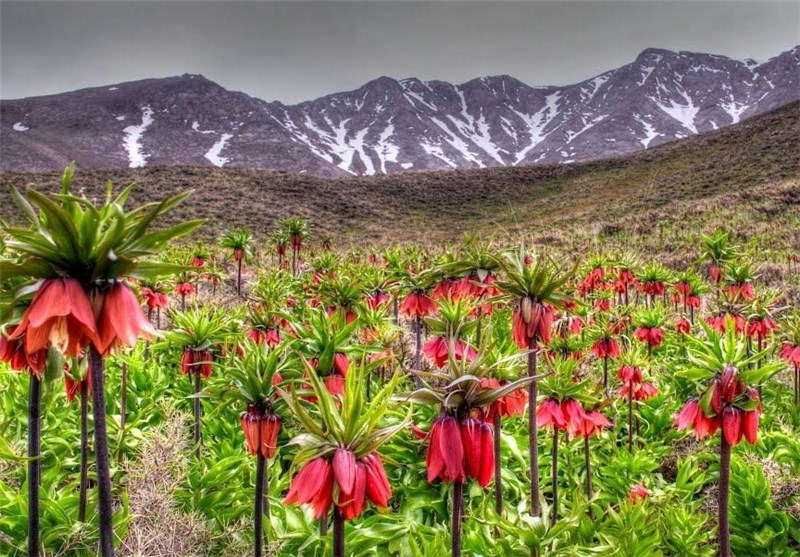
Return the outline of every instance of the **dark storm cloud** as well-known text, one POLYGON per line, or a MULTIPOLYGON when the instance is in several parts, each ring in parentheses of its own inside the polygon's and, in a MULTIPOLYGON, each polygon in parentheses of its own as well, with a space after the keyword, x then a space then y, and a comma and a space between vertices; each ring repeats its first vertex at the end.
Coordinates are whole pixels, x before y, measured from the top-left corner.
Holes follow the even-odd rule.
POLYGON ((733 57, 765 59, 800 43, 800 2, 669 2, 651 1, 629 2, 335 2, 186 2, 116 2, 6 2, 0 3, 0 98, 15 98, 144 78, 198 72, 230 89, 241 90, 264 99, 294 102, 356 87, 382 74, 397 78, 412 76, 460 82, 482 75, 510 74, 531 85, 572 83, 631 61, 646 46, 716 53, 733 57))

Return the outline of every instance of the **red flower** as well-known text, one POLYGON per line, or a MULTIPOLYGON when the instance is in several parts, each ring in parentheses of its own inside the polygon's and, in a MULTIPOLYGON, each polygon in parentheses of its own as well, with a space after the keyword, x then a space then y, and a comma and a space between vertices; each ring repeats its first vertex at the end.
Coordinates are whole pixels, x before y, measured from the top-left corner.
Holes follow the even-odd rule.
POLYGON ((529 346, 529 341, 534 339, 544 344, 550 344, 552 331, 553 315, 552 307, 526 297, 521 300, 519 307, 514 310, 512 317, 512 335, 518 347, 526 350, 529 346))
POLYGON ((693 398, 687 402, 678 414, 674 422, 678 430, 684 430, 693 425, 697 416, 698 412, 702 412, 699 406, 698 398, 693 398))
POLYGON ((676 418, 675 424, 679 430, 684 430, 693 426, 695 436, 699 441, 709 435, 713 435, 717 430, 719 426, 719 419, 715 417, 711 418, 707 417, 699 404, 698 398, 694 398, 687 402, 676 418))
POLYGON ((591 437, 600 433, 604 428, 611 427, 611 422, 600 411, 593 411, 585 414, 585 420, 584 418, 582 429, 578 436, 591 437))
MULTIPOLYGON (((442 367, 447 363, 449 355, 447 340, 441 336, 436 336, 426 343, 422 349, 424 354, 433 361, 437 367, 442 367)), ((455 340, 453 347, 455 359, 460 361, 464 359, 470 361, 476 356, 476 351, 470 346, 459 340, 455 340)))
POLYGON ((24 335, 25 349, 29 355, 46 348, 50 344, 66 355, 76 358, 88 343, 95 340, 97 331, 95 318, 88 297, 78 281, 71 278, 55 278, 45 280, 23 315, 22 320, 9 339, 18 339, 24 335))
POLYGON ((602 338, 595 341, 590 351, 599 359, 612 358, 618 357, 620 354, 620 348, 618 342, 612 338, 602 338))
POLYGON ((618 375, 619 379, 625 383, 638 383, 642 382, 642 375, 641 371, 638 367, 629 365, 625 365, 620 367, 618 371, 618 375))
POLYGON ((439 477, 445 482, 460 481, 465 480, 464 463, 464 454, 458 422, 453 417, 437 418, 432 427, 426 458, 428 482, 432 482, 439 477))
POLYGON ((432 300, 437 301, 444 299, 455 300, 464 297, 464 293, 461 288, 461 283, 457 279, 451 278, 446 278, 437 284, 433 291, 431 296, 432 300))
POLYGON ((569 398, 561 402, 561 410, 563 414, 566 425, 565 428, 570 437, 574 438, 580 435, 584 428, 584 423, 586 419, 586 414, 580 403, 574 399, 569 398))
POLYGON ((260 451, 265 458, 272 458, 277 448, 277 440, 282 424, 280 417, 273 413, 266 413, 261 417, 260 428, 260 451))
POLYGON ((195 255, 193 258, 191 265, 194 267, 198 267, 198 268, 203 266, 205 262, 205 260, 202 256, 195 255))
POLYGON ((258 407, 252 404, 248 406, 247 411, 242 413, 240 417, 240 424, 246 440, 250 454, 254 455, 259 451, 261 443, 261 430, 260 426, 262 410, 258 407))
POLYGON ((194 294, 195 290, 194 286, 188 282, 181 282, 176 285, 175 292, 178 295, 190 295, 194 294))
POLYGON ((787 361, 789 364, 793 364, 795 366, 800 366, 800 345, 795 346, 787 342, 782 345, 780 352, 780 357, 787 361))
POLYGON ((407 317, 423 317, 435 313, 437 309, 436 303, 422 291, 409 294, 403 302, 400 308, 400 312, 407 317))
POLYGON ((68 402, 72 402, 75 398, 76 394, 79 394, 80 388, 82 383, 85 382, 90 393, 91 387, 91 374, 87 374, 83 380, 75 380, 71 375, 68 370, 65 370, 64 376, 65 390, 68 402))
MULTIPOLYGON (((498 399, 490 405, 487 414, 487 421, 491 421, 496 413, 502 417, 509 416, 522 416, 528 400, 528 392, 523 388, 514 391, 498 399)), ((488 389, 497 389, 508 383, 508 381, 499 381, 493 378, 485 378, 481 380, 481 386, 488 389)))
POLYGON ((540 404, 536 414, 537 420, 537 425, 540 427, 552 426, 558 429, 562 429, 566 427, 566 421, 561 406, 557 400, 552 398, 547 398, 540 404))
POLYGON ((107 291, 100 293, 93 293, 93 302, 101 306, 97 320, 98 326, 97 340, 94 344, 101 354, 106 355, 123 346, 134 346, 141 335, 151 339, 156 332, 144 314, 135 295, 128 285, 117 281, 107 291))
POLYGON ((675 327, 675 331, 680 334, 689 334, 691 330, 691 323, 685 317, 681 317, 676 320, 675 327))
POLYGON ((757 440, 758 427, 760 414, 761 413, 760 409, 744 412, 742 418, 742 429, 745 439, 751 444, 755 444, 757 440))
POLYGON ((764 317, 755 319, 747 323, 746 332, 749 337, 763 338, 768 336, 771 331, 777 328, 777 323, 771 317, 764 317))
POLYGON ((660 346, 664 339, 664 333, 660 328, 656 327, 648 328, 650 327, 639 327, 635 332, 635 336, 639 341, 647 344, 651 348, 656 348, 660 346))
POLYGON ((20 371, 30 371, 40 378, 47 362, 47 349, 43 348, 30 354, 26 352, 24 338, 11 339, 5 335, 11 335, 16 327, 12 325, 7 327, 4 334, 0 333, 0 360, 8 363, 13 370, 20 371))
POLYGON ((742 411, 735 407, 727 405, 723 412, 722 419, 722 423, 723 433, 727 442, 732 446, 737 445, 743 436, 742 421, 742 411))
POLYGON ((372 309, 377 309, 381 306, 388 303, 390 299, 389 295, 385 292, 381 291, 377 291, 370 294, 367 298, 367 305, 372 309))
POLYGON ((481 487, 486 487, 492 478, 494 470, 493 427, 470 416, 460 422, 451 416, 436 419, 432 427, 427 457, 428 481, 432 482, 439 476, 444 482, 463 481, 467 478, 477 479, 481 487))
POLYGON ((284 500, 285 504, 310 504, 314 511, 314 517, 318 519, 326 515, 333 501, 332 496, 334 479, 333 478, 333 470, 328 460, 320 457, 306 463, 292 481, 289 491, 284 500))
POLYGON ((383 508, 388 507, 388 501, 392 495, 392 491, 380 456, 376 451, 364 457, 360 460, 366 466, 366 496, 377 506, 383 508))
POLYGON ((635 504, 648 498, 649 498, 650 494, 648 490, 643 486, 639 484, 635 484, 631 486, 628 497, 629 501, 633 504, 635 504))
POLYGON ((212 372, 212 366, 214 359, 213 353, 208 350, 197 350, 186 347, 183 353, 180 367, 183 374, 188 374, 192 372, 199 372, 203 378, 209 378, 212 372))

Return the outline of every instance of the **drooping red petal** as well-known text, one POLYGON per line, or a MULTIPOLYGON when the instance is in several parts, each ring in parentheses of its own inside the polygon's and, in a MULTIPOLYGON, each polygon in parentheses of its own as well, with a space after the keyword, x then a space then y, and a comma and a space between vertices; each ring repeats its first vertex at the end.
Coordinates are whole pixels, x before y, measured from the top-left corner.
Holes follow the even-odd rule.
POLYGON ((484 422, 481 426, 481 459, 479 473, 477 477, 480 486, 484 488, 488 485, 494 475, 495 470, 494 437, 493 427, 484 422))
POLYGON ((352 494, 353 490, 356 473, 356 459, 354 453, 349 450, 340 448, 335 451, 332 463, 333 467, 334 477, 339 487, 342 494, 348 497, 352 494))
POLYGON ((366 483, 366 494, 375 505, 384 508, 388 506, 388 501, 392 494, 390 485, 380 457, 377 453, 373 453, 361 460, 365 463, 367 472, 366 483))
POLYGON ((461 440, 459 424, 455 418, 449 416, 442 419, 442 433, 439 439, 441 453, 445 463, 445 475, 443 479, 448 482, 455 481, 462 481, 465 479, 464 466, 464 448, 461 440))
POLYGON ((442 435, 442 426, 441 419, 437 419, 432 426, 426 458, 427 474, 428 482, 432 482, 441 475, 445 468, 445 464, 440 444, 440 439, 442 435))
POLYGON ((753 410, 744 413, 742 420, 742 428, 744 437, 750 444, 754 444, 757 442, 759 419, 760 412, 757 410, 753 410))
POLYGON ((722 420, 723 434, 729 445, 733 446, 737 445, 741 438, 742 422, 741 410, 737 408, 728 406, 725 409, 723 413, 722 420))
POLYGON ((263 416, 261 420, 260 429, 260 447, 262 455, 266 458, 272 458, 277 448, 277 441, 281 426, 281 419, 275 414, 270 413, 263 416))
POLYGON ((320 457, 310 461, 303 466, 292 482, 288 493, 284 500, 285 503, 298 503, 302 504, 311 502, 319 493, 326 481, 332 480, 332 469, 329 463, 326 459, 320 457))
POLYGON ((356 464, 353 487, 353 491, 350 496, 350 501, 342 510, 342 515, 345 520, 351 520, 359 516, 365 506, 366 494, 366 477, 367 475, 365 463, 359 462, 356 464))
POLYGON ((477 479, 479 477, 481 462, 481 427, 479 422, 473 418, 467 418, 460 423, 460 434, 464 452, 465 470, 468 477, 477 479))

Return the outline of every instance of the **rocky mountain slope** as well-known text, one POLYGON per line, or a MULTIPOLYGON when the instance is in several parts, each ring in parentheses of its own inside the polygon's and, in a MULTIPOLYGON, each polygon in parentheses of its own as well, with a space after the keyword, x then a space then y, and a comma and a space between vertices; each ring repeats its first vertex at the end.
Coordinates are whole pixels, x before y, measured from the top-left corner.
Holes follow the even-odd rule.
POLYGON ((268 102, 226 89, 200 75, 143 80, 43 97, 0 101, 0 170, 43 171, 63 168, 72 159, 82 168, 113 168, 155 166, 219 166, 279 170, 328 178, 352 175, 371 175, 415 170, 460 169, 585 161, 622 155, 730 125, 800 99, 800 45, 761 63, 735 60, 717 55, 647 49, 629 64, 570 86, 531 87, 509 76, 482 77, 462 84, 381 77, 354 91, 338 93, 295 105, 268 102))

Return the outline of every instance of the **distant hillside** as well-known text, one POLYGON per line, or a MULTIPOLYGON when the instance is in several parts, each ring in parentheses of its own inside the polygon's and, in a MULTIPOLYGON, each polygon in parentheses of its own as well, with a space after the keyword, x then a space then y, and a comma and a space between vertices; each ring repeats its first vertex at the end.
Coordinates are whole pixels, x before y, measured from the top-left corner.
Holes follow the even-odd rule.
POLYGON ((532 87, 508 75, 480 77, 462 84, 380 77, 353 91, 339 92, 295 105, 269 102, 229 90, 197 74, 116 84, 41 97, 0 101, 0 171, 47 171, 62 168, 72 159, 85 168, 198 166, 280 170, 323 177, 361 176, 423 170, 458 169, 578 162, 619 156, 732 125, 800 99, 800 45, 761 63, 709 54, 647 48, 630 63, 572 85, 532 87))
MULTIPOLYGON (((267 236, 277 219, 292 215, 306 216, 317 233, 331 235, 337 243, 389 242, 455 239, 468 232, 545 234, 574 226, 615 226, 658 227, 660 217, 702 210, 725 206, 735 209, 757 200, 776 218, 794 218, 800 205, 800 101, 728 128, 623 157, 580 164, 403 173, 391 175, 330 180, 284 173, 228 168, 167 167, 102 171, 79 169, 75 184, 89 193, 100 195, 108 178, 118 185, 137 182, 132 204, 191 188, 196 191, 178 217, 204 217, 210 220, 202 233, 211 238, 233 226, 249 225, 258 236, 267 236)), ((56 189, 59 173, 33 174, 0 172, 2 217, 13 218, 14 210, 7 186, 33 184, 42 189, 56 189)))

